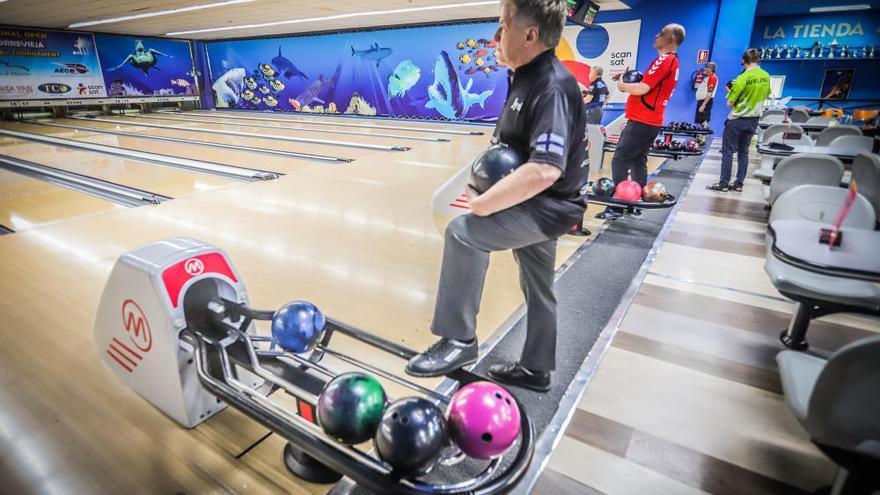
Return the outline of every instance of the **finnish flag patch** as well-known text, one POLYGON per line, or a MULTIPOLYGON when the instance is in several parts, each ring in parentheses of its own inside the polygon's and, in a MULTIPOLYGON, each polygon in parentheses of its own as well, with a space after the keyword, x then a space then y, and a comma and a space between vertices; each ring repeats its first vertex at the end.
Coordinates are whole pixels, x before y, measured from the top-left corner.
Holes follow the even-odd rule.
POLYGON ((536 151, 541 151, 554 154, 562 157, 564 153, 565 139, 563 136, 553 133, 548 133, 540 134, 535 144, 536 151))

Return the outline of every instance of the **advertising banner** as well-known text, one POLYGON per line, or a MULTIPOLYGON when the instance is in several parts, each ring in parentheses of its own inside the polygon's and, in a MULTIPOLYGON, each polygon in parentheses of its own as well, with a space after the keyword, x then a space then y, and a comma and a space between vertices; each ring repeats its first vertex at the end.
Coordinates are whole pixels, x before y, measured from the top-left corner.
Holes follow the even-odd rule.
POLYGON ((101 97, 107 96, 95 47, 95 40, 91 34, 40 29, 0 27, 0 100, 51 99, 101 97))
POLYGON ((576 77, 583 90, 590 85, 589 74, 592 66, 601 66, 604 71, 603 79, 606 83, 610 92, 608 103, 625 103, 627 95, 618 91, 611 78, 615 74, 631 69, 637 69, 636 64, 641 20, 598 24, 590 28, 569 25, 564 28, 562 39, 556 51, 558 57, 576 77))
POLYGON ((189 41, 180 40, 96 34, 95 36, 108 97, 166 96, 198 95, 194 74, 194 66, 189 41))
POLYGON ((808 53, 808 49, 816 47, 817 58, 831 58, 844 57, 869 58, 880 57, 880 49, 875 48, 880 42, 880 10, 868 11, 812 14, 808 15, 765 17, 756 18, 751 42, 753 47, 770 49, 769 58, 801 58, 808 53), (845 54, 840 51, 844 46, 854 50, 845 54), (796 46, 799 57, 789 54, 796 46), (835 52, 829 53, 831 45, 837 48, 835 52))

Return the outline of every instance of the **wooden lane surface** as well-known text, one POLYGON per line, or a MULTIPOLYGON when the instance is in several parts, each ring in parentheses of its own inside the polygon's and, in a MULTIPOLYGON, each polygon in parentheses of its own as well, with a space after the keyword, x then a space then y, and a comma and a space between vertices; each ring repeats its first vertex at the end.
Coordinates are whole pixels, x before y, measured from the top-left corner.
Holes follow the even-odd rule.
POLYGON ((318 125, 287 118, 275 119, 260 118, 243 115, 214 115, 203 112, 193 113, 180 113, 155 112, 129 117, 147 122, 160 119, 178 122, 197 122, 212 123, 218 125, 238 125, 261 129, 285 129, 291 131, 296 131, 295 135, 307 138, 325 136, 330 139, 346 140, 347 136, 361 137, 366 136, 377 139, 409 145, 414 142, 431 142, 440 139, 449 140, 458 134, 444 134, 442 129, 435 128, 435 132, 427 133, 414 130, 405 130, 412 126, 396 126, 392 129, 383 128, 381 124, 372 125, 362 124, 367 127, 352 127, 341 124, 331 124, 323 123, 318 125))
POLYGON ((293 122, 305 124, 320 122, 331 123, 354 129, 376 126, 406 127, 413 129, 420 129, 420 134, 425 130, 446 129, 469 132, 482 132, 486 135, 491 135, 494 127, 481 125, 461 124, 440 121, 396 119, 379 119, 361 118, 339 115, 322 115, 288 112, 264 112, 218 110, 214 111, 203 111, 183 112, 189 114, 196 113, 214 115, 235 116, 239 115, 267 120, 272 119, 287 119, 293 122))
MULTIPOLYGON (((173 197, 177 197, 241 183, 234 180, 160 165, 132 160, 86 151, 77 150, 18 139, 19 138, 0 138, 0 153, 21 159, 136 188, 173 197)), ((112 145, 112 140, 108 139, 99 144, 112 145)))
MULTIPOLYGON (((234 458, 266 433, 263 429, 233 410, 226 411, 192 431, 185 431, 124 386, 99 362, 91 332, 98 301, 113 263, 124 251, 173 235, 186 235, 213 243, 227 250, 247 286, 250 299, 259 307, 274 308, 294 298, 311 299, 329 314, 415 348, 422 348, 434 340, 427 330, 431 316, 443 239, 435 226, 429 199, 434 190, 486 144, 486 136, 475 136, 439 151, 429 149, 365 158, 345 167, 312 167, 272 181, 249 183, 182 198, 152 207, 129 209, 0 238, 0 291, 7 296, 0 305, 0 328, 13 328, 0 352, 0 394, 4 404, 0 439, 10 461, 0 466, 0 476, 11 486, 46 492, 59 485, 73 492, 112 493, 134 490, 165 493, 198 493, 222 490, 309 493, 327 488, 306 486, 283 471, 275 437, 238 461, 234 458)), ((494 254, 478 325, 482 338, 492 332, 521 302, 515 265, 509 253, 494 254)), ((339 339, 339 347, 400 374, 404 363, 339 339)), ((576 248, 578 239, 559 248, 560 263, 576 248)))
POLYGON ((145 138, 112 135, 89 131, 88 128, 115 129, 115 125, 69 119, 59 119, 56 123, 85 127, 85 131, 29 124, 22 124, 12 128, 18 131, 45 135, 141 151, 171 155, 185 158, 241 167, 272 171, 288 174, 304 168, 319 166, 338 166, 344 163, 323 162, 237 150, 214 148, 205 145, 167 142, 145 138))
MULTIPOLYGON (((272 139, 270 135, 293 137, 307 137, 301 133, 298 135, 292 130, 279 129, 278 131, 260 128, 247 128, 236 126, 225 126, 207 123, 197 123, 166 120, 139 119, 130 117, 112 116, 110 120, 119 121, 118 125, 77 119, 76 122, 85 123, 90 126, 102 124, 111 126, 120 125, 122 129, 135 132, 212 142, 227 143, 240 143, 244 145, 332 156, 358 160, 363 160, 373 157, 382 160, 398 158, 407 152, 364 149, 338 144, 327 144, 294 142, 272 139), (210 129, 237 132, 249 132, 267 137, 240 136, 205 133, 200 131, 210 129), (168 125, 182 127, 188 130, 154 128, 138 124, 168 125)), ((374 145, 394 145, 407 146, 414 150, 418 150, 420 156, 425 155, 447 156, 456 152, 450 148, 461 144, 461 140, 455 139, 451 142, 427 142, 413 141, 405 142, 367 136, 350 136, 324 135, 309 133, 310 138, 374 145)), ((481 138, 488 144, 489 136, 461 136, 466 139, 481 138)))
POLYGON ((126 207, 82 193, 6 170, 0 170, 0 224, 20 232, 52 222, 118 210, 126 207))

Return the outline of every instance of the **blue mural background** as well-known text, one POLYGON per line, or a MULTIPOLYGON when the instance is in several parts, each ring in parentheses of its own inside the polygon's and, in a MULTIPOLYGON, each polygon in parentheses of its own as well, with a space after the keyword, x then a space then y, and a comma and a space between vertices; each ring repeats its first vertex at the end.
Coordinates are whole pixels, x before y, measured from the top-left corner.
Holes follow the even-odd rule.
POLYGON ((497 118, 506 99, 508 70, 495 60, 492 38, 497 27, 496 21, 474 23, 291 37, 209 42, 207 48, 215 105, 219 108, 227 107, 263 110, 327 112, 456 120, 484 120, 497 118))
POLYGON ((196 95, 197 89, 195 84, 193 60, 189 41, 154 38, 95 34, 98 51, 108 96, 151 96, 196 95), (144 63, 127 58, 134 55, 140 43, 146 55, 144 63), (151 50, 159 51, 149 56, 151 50))

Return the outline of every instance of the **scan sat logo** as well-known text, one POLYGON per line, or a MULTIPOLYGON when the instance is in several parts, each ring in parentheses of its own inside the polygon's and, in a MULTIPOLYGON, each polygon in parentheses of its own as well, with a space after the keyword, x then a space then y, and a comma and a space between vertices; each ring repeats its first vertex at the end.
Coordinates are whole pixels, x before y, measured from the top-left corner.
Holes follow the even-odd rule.
POLYGON ((66 93, 71 91, 71 86, 63 83, 43 83, 38 86, 38 89, 42 92, 50 94, 61 94, 66 93))
POLYGON ((139 364, 143 358, 143 354, 149 352, 152 347, 152 332, 146 316, 138 304, 133 299, 128 299, 123 302, 122 309, 122 319, 125 331, 128 337, 128 341, 124 342, 118 338, 114 337, 109 344, 106 353, 127 372, 131 373, 139 364))

